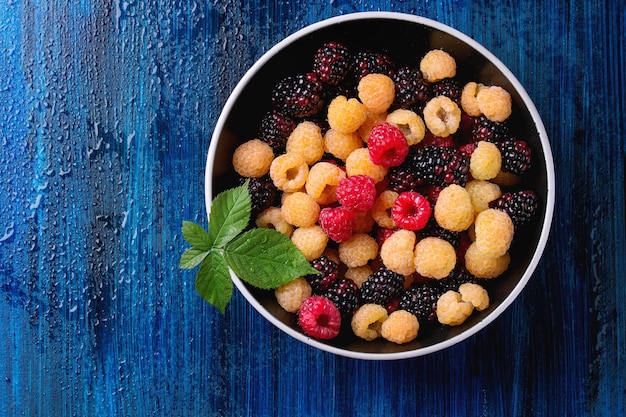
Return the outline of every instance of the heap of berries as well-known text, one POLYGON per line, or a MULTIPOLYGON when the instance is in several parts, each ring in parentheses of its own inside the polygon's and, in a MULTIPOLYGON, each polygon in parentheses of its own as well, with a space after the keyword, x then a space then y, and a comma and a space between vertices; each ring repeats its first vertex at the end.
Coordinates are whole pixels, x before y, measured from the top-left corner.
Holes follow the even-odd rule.
POLYGON ((473 312, 488 309, 491 282, 509 268, 509 251, 517 230, 535 219, 539 204, 537 194, 523 185, 532 165, 532 149, 526 141, 513 135, 508 121, 513 109, 510 95, 503 87, 459 80, 455 58, 441 49, 426 51, 418 66, 398 66, 388 54, 376 51, 352 51, 340 42, 328 42, 314 52, 311 72, 287 76, 275 85, 270 99, 271 108, 260 122, 259 136, 240 145, 233 154, 233 166, 243 182, 248 177, 253 206, 252 216, 257 227, 271 227, 288 236, 320 274, 301 277, 275 290, 277 301, 286 310, 298 315, 298 322, 305 334, 318 339, 331 339, 345 331, 369 341, 381 337, 395 343, 408 343, 433 326, 454 326, 463 323, 473 312))

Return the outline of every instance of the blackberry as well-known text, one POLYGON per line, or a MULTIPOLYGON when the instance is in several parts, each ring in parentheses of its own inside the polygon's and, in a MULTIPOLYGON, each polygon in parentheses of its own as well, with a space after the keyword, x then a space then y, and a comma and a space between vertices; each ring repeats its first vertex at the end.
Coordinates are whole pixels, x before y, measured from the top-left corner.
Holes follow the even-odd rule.
POLYGON ((470 283, 482 285, 482 280, 476 277, 469 272, 463 267, 458 267, 453 270, 449 276, 441 280, 436 283, 440 290, 441 294, 442 294, 450 290, 458 292, 460 285, 466 283, 470 283))
POLYGON ((343 44, 336 42, 328 42, 318 49, 315 54, 313 60, 313 70, 318 76, 321 82, 331 85, 338 85, 344 80, 349 71, 351 62, 350 59, 350 54, 348 50, 343 44))
POLYGON ((326 290, 323 295, 324 296, 332 301, 339 310, 342 317, 347 317, 351 316, 358 306, 359 304, 358 288, 354 281, 350 280, 351 279, 341 277, 334 281, 326 290))
POLYGON ((460 102, 463 86, 460 82, 455 79, 447 78, 440 81, 431 84, 431 97, 436 97, 441 95, 446 96, 455 102, 456 104, 460 106, 460 102))
POLYGON ((259 138, 270 145, 276 156, 285 152, 285 147, 287 139, 289 135, 297 125, 296 121, 292 118, 281 114, 275 111, 269 111, 262 119, 260 123, 259 134, 259 138))
POLYGON ((395 93, 394 106, 401 108, 408 108, 418 103, 425 104, 429 97, 429 82, 424 79, 420 70, 415 68, 407 67, 402 67, 395 72, 392 78, 395 84, 395 93))
POLYGON ((311 261, 311 265, 321 273, 317 274, 306 275, 305 278, 311 286, 313 293, 317 295, 322 295, 332 283, 336 281, 338 272, 338 265, 332 260, 325 256, 322 256, 311 261))
POLYGON ((373 51, 361 51, 356 53, 353 59, 352 68, 352 75, 355 81, 357 82, 366 75, 373 73, 377 73, 384 74, 392 78, 394 71, 394 64, 389 55, 385 53, 373 51))
POLYGON ((538 208, 538 196, 531 190, 522 190, 520 191, 503 193, 500 198, 490 203, 490 207, 504 211, 509 215, 516 229, 530 222, 534 216, 538 208))
POLYGON ((532 153, 531 149, 526 141, 513 138, 509 138, 497 143, 496 144, 502 156, 502 171, 509 172, 520 175, 527 171, 531 165, 532 153))
POLYGON ((370 275, 368 277, 362 284, 360 288, 360 298, 363 303, 372 303, 384 306, 391 301, 394 297, 400 293, 404 285, 404 276, 401 275, 390 270, 385 267, 381 267, 370 275))
POLYGON ((405 166, 405 164, 401 164, 400 166, 389 168, 388 175, 389 182, 387 188, 398 193, 401 193, 407 191, 415 191, 422 185, 422 181, 417 178, 411 167, 405 166))
POLYGON ((437 321, 436 309, 438 300, 441 294, 441 290, 437 286, 426 283, 415 283, 401 294, 400 303, 400 308, 409 312, 417 317, 420 324, 428 322, 433 323, 437 321))
POLYGON ((508 125, 506 122, 493 122, 483 115, 481 115, 473 120, 472 131, 472 139, 474 142, 485 141, 496 143, 504 140, 510 138, 510 133, 508 125))
POLYGON ((429 221, 425 227, 419 231, 422 237, 427 237, 431 236, 440 238, 447 241, 456 248, 460 245, 460 233, 458 232, 448 230, 440 226, 437 222, 433 216, 429 221))
POLYGON ((318 112, 323 104, 321 96, 322 85, 316 75, 312 73, 310 74, 301 74, 287 77, 279 81, 272 92, 272 103, 275 110, 282 114, 298 118, 310 116, 318 112))
POLYGON ((411 151, 401 166, 415 176, 414 181, 420 185, 431 185, 445 187, 451 184, 457 184, 465 187, 469 170, 469 160, 458 150, 454 148, 435 146, 416 147, 411 151))
MULTIPOLYGON (((277 189, 268 174, 259 178, 249 178, 248 188, 251 199, 251 213, 250 217, 251 221, 254 221, 258 214, 271 206, 274 202, 278 193, 277 189)), ((246 178, 240 178, 240 185, 245 182, 246 178)))

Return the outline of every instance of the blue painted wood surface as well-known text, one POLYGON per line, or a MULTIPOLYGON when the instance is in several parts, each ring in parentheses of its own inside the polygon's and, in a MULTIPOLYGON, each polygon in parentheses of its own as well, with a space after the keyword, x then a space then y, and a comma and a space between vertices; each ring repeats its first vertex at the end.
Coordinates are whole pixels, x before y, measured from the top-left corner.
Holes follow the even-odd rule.
POLYGON ((262 1, 82 0, 68 4, 57 0, 11 0, 0 2, 0 351, 0 416, 417 416, 618 416, 626 411, 625 140, 626 45, 621 34, 626 24, 624 2, 572 0, 497 2, 475 0, 404 2, 294 1, 268 4, 262 1), (222 105, 246 69, 270 47, 294 31, 323 18, 363 10, 389 10, 417 14, 441 21, 471 36, 498 56, 522 82, 543 117, 554 153, 558 187, 553 230, 543 260, 522 295, 493 325, 453 348, 421 358, 391 362, 358 361, 316 351, 279 332, 236 294, 223 317, 195 294, 193 272, 178 270, 178 258, 186 246, 179 231, 183 219, 205 223, 202 180, 208 142, 222 105))

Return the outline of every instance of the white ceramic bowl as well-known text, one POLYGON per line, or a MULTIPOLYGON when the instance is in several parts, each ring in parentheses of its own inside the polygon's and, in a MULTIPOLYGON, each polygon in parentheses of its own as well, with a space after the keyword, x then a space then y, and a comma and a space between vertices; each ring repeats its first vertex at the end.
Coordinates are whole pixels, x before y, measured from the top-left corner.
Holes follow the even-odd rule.
POLYGON ((313 54, 322 43, 333 40, 344 43, 352 51, 369 49, 389 52, 392 57, 400 54, 418 59, 429 49, 442 48, 456 57, 458 72, 469 80, 477 81, 487 85, 500 85, 511 93, 514 105, 514 127, 519 136, 524 138, 533 148, 533 169, 531 186, 540 198, 539 219, 524 231, 523 237, 516 236, 516 243, 511 249, 512 262, 509 268, 490 292, 491 305, 487 310, 473 314, 462 326, 438 328, 410 343, 399 345, 383 340, 367 342, 354 337, 339 337, 328 342, 312 339, 303 334, 297 324, 296 315, 284 311, 278 305, 272 292, 252 288, 231 273, 235 285, 255 309, 281 330, 304 343, 323 350, 348 357, 375 360, 401 359, 423 355, 447 348, 475 334, 494 320, 515 300, 529 280, 539 261, 547 241, 553 213, 555 185, 553 161, 547 134, 536 108, 523 87, 507 67, 485 48, 467 36, 452 28, 432 20, 412 15, 387 12, 364 12, 335 17, 307 26, 275 45, 250 68, 233 91, 225 105, 214 130, 207 159, 205 178, 205 196, 207 211, 213 198, 221 191, 235 185, 235 175, 230 164, 233 151, 237 145, 256 136, 260 119, 270 108, 270 96, 273 86, 283 77, 309 71, 313 54))

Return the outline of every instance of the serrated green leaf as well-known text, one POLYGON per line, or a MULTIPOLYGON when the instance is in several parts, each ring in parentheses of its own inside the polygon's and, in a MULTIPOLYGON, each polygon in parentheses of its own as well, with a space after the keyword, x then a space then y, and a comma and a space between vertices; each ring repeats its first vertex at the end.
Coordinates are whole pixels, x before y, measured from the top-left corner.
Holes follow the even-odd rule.
POLYGON ((208 250, 204 250, 193 247, 188 249, 181 255, 179 267, 183 269, 191 269, 195 267, 201 263, 205 259, 209 252, 208 250))
POLYGON ((205 300, 220 310, 223 315, 225 312, 225 308, 232 296, 233 286, 227 263, 220 253, 216 251, 210 251, 202 263, 197 274, 195 286, 197 291, 202 297, 205 300))
POLYGON ((188 221, 183 221, 182 232, 184 239, 195 248, 202 250, 207 251, 211 248, 212 244, 211 238, 209 234, 199 225, 195 223, 188 221))
POLYGON ((312 267, 301 252, 288 237, 273 229, 251 229, 232 240, 224 249, 224 256, 228 264, 235 274, 244 281, 256 287, 264 289, 273 289, 301 276, 320 273, 312 267))
POLYGON ((213 246, 217 248, 221 248, 242 232, 246 227, 250 218, 251 206, 251 198, 248 189, 248 180, 243 185, 227 190, 219 194, 214 200, 211 205, 209 224, 209 232, 213 241, 213 246))

